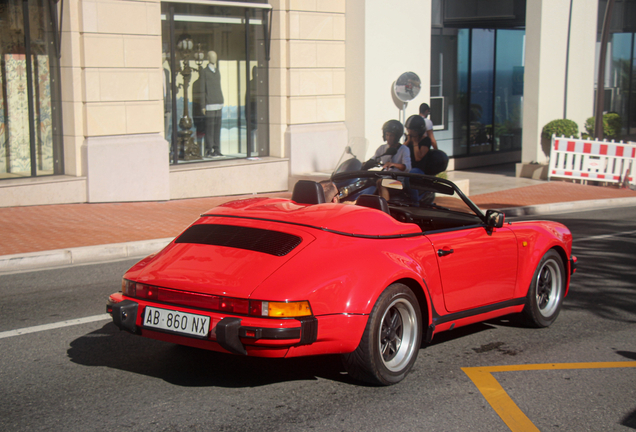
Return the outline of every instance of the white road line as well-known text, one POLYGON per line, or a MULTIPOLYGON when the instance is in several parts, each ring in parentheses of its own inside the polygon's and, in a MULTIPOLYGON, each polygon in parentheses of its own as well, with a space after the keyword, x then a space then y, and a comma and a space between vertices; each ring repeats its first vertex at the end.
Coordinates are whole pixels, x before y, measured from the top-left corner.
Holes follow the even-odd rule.
POLYGON ((54 323, 7 331, 4 332, 0 332, 0 339, 21 335, 38 332, 59 328, 71 326, 93 322, 111 319, 110 314, 104 314, 75 319, 54 323))
POLYGON ((573 242, 591 240, 601 239, 613 237, 617 237, 625 235, 634 234, 636 233, 636 229, 632 231, 620 232, 616 233, 601 235, 587 237, 579 238, 574 239, 573 242))

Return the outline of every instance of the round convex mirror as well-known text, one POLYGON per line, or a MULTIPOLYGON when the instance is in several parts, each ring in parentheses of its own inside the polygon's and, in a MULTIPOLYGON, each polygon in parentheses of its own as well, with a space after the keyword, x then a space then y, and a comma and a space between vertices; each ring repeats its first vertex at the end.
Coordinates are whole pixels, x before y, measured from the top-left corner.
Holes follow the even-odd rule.
POLYGON ((421 81, 417 74, 413 72, 406 72, 402 74, 394 84, 394 92, 398 99, 403 102, 408 102, 412 100, 419 94, 421 87, 421 81))

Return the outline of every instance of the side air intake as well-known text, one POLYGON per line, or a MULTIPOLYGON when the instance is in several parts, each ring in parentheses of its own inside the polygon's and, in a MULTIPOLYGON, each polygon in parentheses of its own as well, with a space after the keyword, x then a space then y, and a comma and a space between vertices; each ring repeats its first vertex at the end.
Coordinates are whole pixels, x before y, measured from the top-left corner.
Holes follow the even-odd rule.
POLYGON ((175 243, 186 243, 212 245, 229 247, 248 250, 270 254, 276 256, 283 256, 289 253, 302 242, 302 238, 297 236, 281 232, 255 228, 226 225, 212 224, 198 224, 190 227, 180 236, 176 239, 175 243))

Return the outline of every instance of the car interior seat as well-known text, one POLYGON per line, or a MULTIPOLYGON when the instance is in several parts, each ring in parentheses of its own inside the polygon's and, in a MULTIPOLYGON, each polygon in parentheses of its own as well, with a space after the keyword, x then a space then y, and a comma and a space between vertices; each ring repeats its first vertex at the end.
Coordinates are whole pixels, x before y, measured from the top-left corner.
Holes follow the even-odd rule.
POLYGON ((388 214, 390 214, 389 206, 385 198, 377 195, 372 195, 364 194, 359 196, 355 205, 368 207, 380 210, 388 214))
POLYGON ((299 204, 321 204, 326 202, 322 186, 318 182, 307 180, 299 180, 294 187, 291 200, 299 204))

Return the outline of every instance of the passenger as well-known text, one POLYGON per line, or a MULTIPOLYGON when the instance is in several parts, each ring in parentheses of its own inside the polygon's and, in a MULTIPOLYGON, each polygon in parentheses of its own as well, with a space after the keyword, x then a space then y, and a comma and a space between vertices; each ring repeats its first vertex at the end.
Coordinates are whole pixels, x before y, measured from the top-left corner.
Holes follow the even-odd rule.
MULTIPOLYGON (((426 174, 426 159, 430 152, 432 144, 431 140, 427 134, 427 129, 425 121, 423 117, 419 115, 412 115, 406 120, 407 138, 405 145, 409 149, 412 162, 412 166, 411 173, 426 174)), ((409 194, 413 203, 418 203, 424 198, 414 189, 410 189, 409 194)), ((426 202, 430 201, 434 198, 434 194, 429 193, 425 193, 427 198, 426 202)))
POLYGON ((409 150, 412 166, 410 172, 421 174, 425 174, 425 159, 430 149, 432 144, 430 139, 427 135, 427 131, 424 119, 419 115, 411 115, 406 122, 407 138, 405 145, 409 150))

